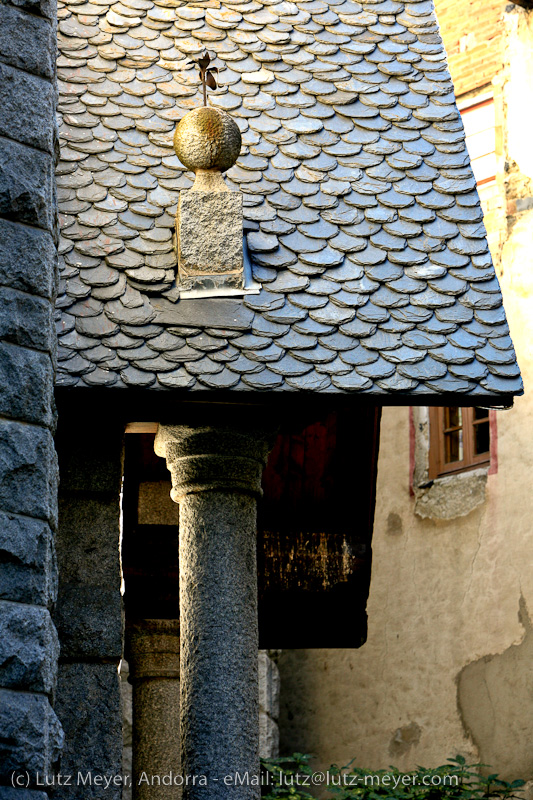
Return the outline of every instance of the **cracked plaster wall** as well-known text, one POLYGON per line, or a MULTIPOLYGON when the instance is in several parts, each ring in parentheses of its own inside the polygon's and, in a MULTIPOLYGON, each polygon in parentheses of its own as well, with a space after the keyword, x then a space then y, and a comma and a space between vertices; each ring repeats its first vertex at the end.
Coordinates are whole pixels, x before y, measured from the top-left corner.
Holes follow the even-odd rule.
POLYGON ((530 711, 533 692, 533 630, 524 598, 521 597, 518 618, 525 631, 520 644, 513 645, 500 654, 488 655, 466 666, 459 675, 458 682, 459 705, 464 723, 487 764, 502 762, 502 752, 506 753, 505 768, 509 775, 527 774, 530 778, 533 761, 531 754, 531 730, 524 708, 530 711))

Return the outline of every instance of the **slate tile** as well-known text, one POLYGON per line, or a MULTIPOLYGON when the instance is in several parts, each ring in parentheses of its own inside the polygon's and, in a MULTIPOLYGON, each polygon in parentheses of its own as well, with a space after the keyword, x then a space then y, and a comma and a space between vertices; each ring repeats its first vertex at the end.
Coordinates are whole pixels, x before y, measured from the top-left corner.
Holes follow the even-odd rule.
MULTIPOLYGON (((306 292, 300 292, 302 293, 289 295, 289 299, 291 303, 301 309, 315 309, 322 308, 327 304, 329 300, 328 296, 316 295, 312 295, 306 292)), ((302 316, 301 319, 306 318, 302 316)))
POLYGON ((395 364, 414 364, 423 360, 427 353, 427 349, 413 348, 405 345, 396 349, 384 351, 382 355, 386 360, 395 364))
POLYGON ((451 322, 460 325, 470 321, 473 317, 473 313, 472 309, 466 307, 458 302, 447 308, 435 308, 436 318, 443 322, 451 322))
POLYGON ((433 313, 431 309, 417 307, 412 304, 403 308, 394 309, 390 309, 391 316, 397 321, 407 323, 413 323, 423 328, 422 324, 433 316, 433 313))
POLYGON ((317 335, 330 333, 335 330, 335 325, 322 323, 315 320, 308 316, 305 320, 295 323, 293 327, 295 331, 304 335, 317 335))
POLYGON ((272 372, 268 369, 265 368, 259 373, 243 375, 242 379, 244 383, 254 389, 274 389, 283 385, 283 377, 272 372))
POLYGON ((446 275, 446 276, 428 279, 428 283, 429 287, 437 292, 441 292, 445 294, 454 295, 461 295, 467 290, 467 283, 460 279, 449 274, 446 275))
POLYGON ((494 375, 504 378, 515 378, 520 376, 520 370, 518 365, 516 361, 512 362, 514 363, 504 365, 500 364, 487 364, 489 372, 494 375))
POLYGON ((371 380, 360 375, 354 369, 353 371, 344 375, 333 375, 331 378, 333 385, 338 389, 346 391, 361 391, 365 389, 368 389, 373 385, 371 380))
POLYGON ((396 366, 392 364, 380 356, 376 361, 370 364, 358 366, 357 371, 359 375, 375 380, 391 377, 396 371, 396 366))
MULTIPOLYGON (((257 314, 254 318, 252 325, 252 332, 257 335, 266 337, 270 339, 286 334, 290 330, 290 326, 286 324, 282 324, 269 321, 257 314)), ((294 326, 298 331, 298 324, 294 326)))
POLYGON ((517 360, 513 349, 507 350, 499 350, 490 342, 483 347, 476 349, 476 355, 477 359, 484 363, 494 365, 513 364, 517 360))
POLYGON ((444 347, 433 349, 431 352, 432 357, 446 364, 465 364, 470 362, 474 359, 474 354, 473 350, 459 347, 447 343, 444 347))
POLYGON ((291 354, 287 353, 278 361, 274 362, 270 362, 269 367, 270 370, 279 375, 286 376, 298 376, 303 375, 309 372, 313 369, 312 365, 297 359, 291 354))
POLYGON ((228 368, 224 368, 220 372, 208 374, 207 373, 203 373, 197 376, 199 382, 213 389, 228 389, 233 388, 240 382, 240 376, 231 372, 228 368))
POLYGON ((425 382, 444 377, 447 373, 447 366, 433 359, 430 355, 426 355, 421 361, 413 364, 405 363, 398 366, 399 373, 405 377, 418 381, 425 382))
POLYGON ((486 377, 481 379, 480 382, 481 387, 490 392, 493 392, 509 394, 523 394, 524 389, 521 377, 517 377, 511 378, 498 376, 488 373, 486 377))
POLYGON ((443 346, 446 342, 446 338, 441 334, 426 332, 419 330, 413 330, 403 334, 402 339, 405 345, 409 347, 424 350, 443 346))
POLYGON ((331 382, 330 378, 326 375, 320 375, 315 371, 302 376, 294 377, 290 376, 286 378, 286 383, 293 388, 303 391, 310 391, 314 392, 326 390, 330 386, 331 382))
POLYGON ((508 334, 501 336, 495 336, 491 339, 491 343, 495 348, 503 350, 508 350, 512 348, 513 344, 510 336, 508 334))
MULTIPOLYGON (((477 291, 476 288, 471 287, 458 299, 461 303, 468 307, 480 310, 483 309, 497 309, 501 307, 501 294, 485 293, 477 291)), ((482 284, 474 284, 477 287, 482 284)))

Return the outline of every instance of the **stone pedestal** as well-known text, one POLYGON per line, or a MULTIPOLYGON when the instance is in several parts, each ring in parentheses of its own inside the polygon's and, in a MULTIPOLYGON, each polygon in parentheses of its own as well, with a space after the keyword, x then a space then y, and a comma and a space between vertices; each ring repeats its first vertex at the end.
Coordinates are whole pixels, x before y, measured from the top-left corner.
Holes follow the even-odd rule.
POLYGON ((160 426, 155 443, 156 454, 166 458, 172 477, 172 497, 180 506, 181 733, 182 771, 187 782, 183 790, 184 800, 221 800, 231 795, 234 800, 250 800, 260 797, 259 786, 251 785, 259 774, 259 731, 256 533, 256 499, 259 494, 262 472, 272 440, 270 431, 254 429, 238 424, 216 427, 160 426))
POLYGON ((179 286, 182 290, 228 288, 242 289, 244 277, 243 266, 243 198, 240 192, 228 191, 221 176, 217 173, 226 191, 210 191, 208 183, 206 190, 197 189, 181 192, 176 220, 178 247, 179 286))
POLYGON ((126 653, 130 670, 129 679, 133 687, 133 724, 132 745, 133 749, 132 794, 133 800, 176 800, 181 796, 180 781, 179 701, 179 653, 180 645, 178 620, 151 619, 139 621, 127 627, 126 636, 126 653))

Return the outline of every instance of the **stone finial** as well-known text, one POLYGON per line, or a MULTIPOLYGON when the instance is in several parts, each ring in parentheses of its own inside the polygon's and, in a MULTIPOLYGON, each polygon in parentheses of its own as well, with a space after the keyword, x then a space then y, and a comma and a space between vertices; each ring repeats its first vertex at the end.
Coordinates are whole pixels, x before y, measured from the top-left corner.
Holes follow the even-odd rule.
POLYGON ((195 172, 196 178, 192 191, 228 191, 220 174, 231 168, 236 162, 240 152, 242 141, 239 127, 226 112, 208 107, 207 87, 217 89, 215 74, 219 69, 213 66, 210 52, 206 51, 198 58, 193 60, 199 69, 203 92, 204 105, 186 114, 176 128, 174 139, 174 149, 181 162, 189 169, 195 172))
POLYGON ((187 113, 177 125, 174 137, 174 149, 181 162, 196 174, 196 181, 192 188, 193 191, 228 191, 220 174, 231 168, 236 162, 240 152, 242 142, 240 130, 234 120, 224 111, 204 106, 187 113))
POLYGON ((221 175, 235 164, 241 150, 241 133, 235 121, 225 112, 205 106, 187 113, 175 130, 174 147, 180 161, 197 175, 191 191, 181 191, 176 221, 178 258, 178 283, 181 291, 208 293, 215 295, 229 291, 242 290, 244 284, 243 255, 243 201, 241 192, 230 191, 221 175))

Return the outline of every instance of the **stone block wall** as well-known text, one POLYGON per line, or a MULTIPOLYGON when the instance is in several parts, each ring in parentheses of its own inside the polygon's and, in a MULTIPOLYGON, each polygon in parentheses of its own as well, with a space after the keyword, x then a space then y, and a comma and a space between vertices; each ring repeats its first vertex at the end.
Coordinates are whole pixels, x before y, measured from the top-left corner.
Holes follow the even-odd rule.
POLYGON ((0 4, 0 732, 0 798, 12 800, 37 800, 46 796, 37 786, 38 775, 52 775, 59 759, 63 736, 61 726, 52 708, 55 690, 59 644, 51 613, 58 587, 53 538, 57 527, 57 462, 53 439, 55 420, 53 397, 56 343, 53 321, 56 284, 57 218, 54 180, 57 140, 55 121, 56 88, 55 73, 55 8, 52 0, 15 0, 0 4))
POLYGON ((279 755, 279 729, 278 725, 279 711, 280 677, 277 663, 281 650, 260 650, 258 665, 259 689, 259 714, 260 754, 261 758, 271 758, 279 755))
POLYGON ((122 795, 122 800, 131 800, 132 796, 132 788, 131 781, 133 761, 132 745, 133 743, 133 717, 132 684, 128 681, 129 675, 129 666, 127 662, 123 660, 120 667, 120 680, 122 716, 123 743, 122 758, 122 768, 124 776, 130 776, 129 780, 125 780, 122 795))

